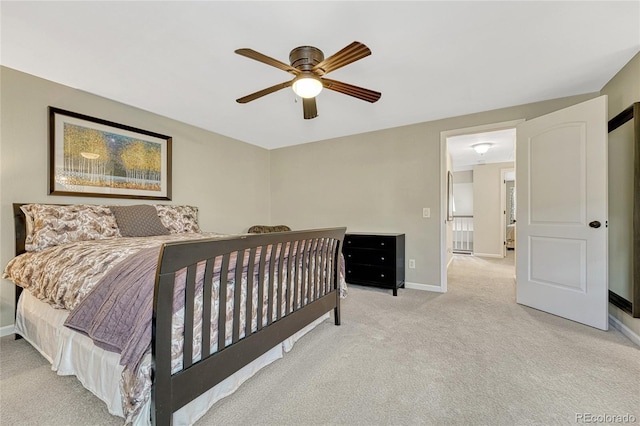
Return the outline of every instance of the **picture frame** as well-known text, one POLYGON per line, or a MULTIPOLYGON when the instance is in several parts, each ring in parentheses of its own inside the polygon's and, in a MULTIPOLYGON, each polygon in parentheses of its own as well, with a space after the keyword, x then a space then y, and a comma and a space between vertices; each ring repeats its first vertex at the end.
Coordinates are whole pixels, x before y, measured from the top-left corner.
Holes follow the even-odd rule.
POLYGON ((171 153, 172 137, 50 106, 49 111, 49 195, 166 200, 171 200, 171 153))
POLYGON ((453 187, 453 175, 451 171, 447 171, 447 221, 453 221, 454 210, 453 187))

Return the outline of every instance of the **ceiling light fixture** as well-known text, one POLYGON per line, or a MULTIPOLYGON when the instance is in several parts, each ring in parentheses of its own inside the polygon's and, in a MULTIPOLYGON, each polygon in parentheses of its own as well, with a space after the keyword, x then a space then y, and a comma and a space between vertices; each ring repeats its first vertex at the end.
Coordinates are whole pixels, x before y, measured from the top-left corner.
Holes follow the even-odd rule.
POLYGON ((322 83, 318 77, 311 73, 304 73, 304 72, 294 79, 292 87, 294 92, 299 96, 303 98, 313 98, 317 96, 321 91, 323 87, 322 83))
POLYGON ((486 153, 492 146, 492 144, 490 143, 477 143, 479 144, 472 145, 472 147, 477 153, 481 155, 486 153))

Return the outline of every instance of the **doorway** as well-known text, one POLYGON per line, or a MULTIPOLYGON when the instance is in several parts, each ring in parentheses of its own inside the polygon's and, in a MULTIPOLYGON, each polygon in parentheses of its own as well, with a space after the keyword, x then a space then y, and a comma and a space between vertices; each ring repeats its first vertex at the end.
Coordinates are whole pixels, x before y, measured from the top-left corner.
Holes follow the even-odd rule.
POLYGON ((513 170, 515 162, 515 127, 524 119, 448 131, 441 133, 442 198, 443 218, 447 218, 441 228, 441 261, 442 291, 446 291, 448 267, 456 256, 467 255, 482 257, 504 258, 506 254, 506 190, 503 186, 504 181, 503 170, 513 170), (450 171, 453 178, 453 202, 448 204, 447 177, 450 171), (446 206, 453 206, 453 212, 449 216, 445 210, 446 206), (507 139, 511 143, 503 143, 507 139))
MULTIPOLYGON (((516 303, 604 330, 608 330, 607 233, 607 96, 601 96, 593 99, 503 128, 517 127, 517 173, 520 189, 518 193, 518 236, 516 266, 516 303)), ((449 174, 453 164, 447 141, 451 137, 496 129, 499 125, 487 126, 482 128, 463 129, 441 133, 441 177, 449 174)), ((451 222, 447 220, 441 226, 441 264, 442 292, 447 290, 447 263, 453 255, 450 249, 451 222)), ((474 251, 477 255, 480 226, 474 226, 474 251)), ((441 185, 441 203, 444 212, 446 204, 444 185, 441 185)), ((478 209, 474 205, 474 217, 478 209)))
POLYGON ((502 229, 503 235, 502 240, 504 241, 503 252, 503 257, 507 257, 511 252, 515 252, 516 240, 516 210, 517 206, 516 199, 515 167, 508 169, 502 169, 501 174, 501 191, 502 213, 502 229))

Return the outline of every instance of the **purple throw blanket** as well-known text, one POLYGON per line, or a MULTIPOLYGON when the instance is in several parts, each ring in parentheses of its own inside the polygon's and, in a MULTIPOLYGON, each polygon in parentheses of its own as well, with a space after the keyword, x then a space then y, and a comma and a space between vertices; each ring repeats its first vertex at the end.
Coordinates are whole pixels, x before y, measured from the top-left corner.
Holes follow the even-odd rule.
MULTIPOLYGON (((66 326, 89 336, 96 345, 106 350, 121 354, 120 365, 136 369, 151 343, 154 288, 160 248, 154 247, 139 251, 125 259, 108 272, 104 276, 89 294, 70 314, 65 322, 66 326)), ((186 277, 186 268, 176 273, 173 302, 173 313, 177 312, 184 304, 186 277)), ((237 261, 237 253, 232 253, 229 260, 228 279, 233 279, 237 261)), ((201 289, 204 281, 204 268, 198 266, 195 279, 197 291, 201 289)), ((221 259, 217 258, 214 264, 213 277, 214 282, 220 279, 221 259)), ((243 274, 247 271, 248 260, 246 255, 243 264, 243 274)))
MULTIPOLYGON (((70 313, 65 322, 65 326, 85 334, 91 338, 96 345, 106 350, 122 354, 120 364, 135 370, 138 366, 151 343, 152 336, 153 299, 156 274, 160 251, 160 247, 151 247, 131 255, 108 271, 81 303, 70 313)), ((174 286, 173 309, 174 313, 184 306, 184 298, 186 279, 186 269, 177 272, 174 286)), ((237 253, 231 253, 228 268, 228 280, 233 280, 237 261, 237 253)), ((204 266, 196 269, 196 291, 201 290, 204 280, 204 266)), ((217 257, 213 269, 213 282, 220 281, 221 258, 217 257)), ((249 259, 247 250, 244 257, 243 274, 247 273, 249 259)), ((266 253, 266 259, 270 258, 271 246, 266 253)), ((259 272, 257 263, 253 274, 259 272)), ((256 253, 260 256, 260 248, 256 253)), ((270 262, 266 261, 267 269, 270 262)))
POLYGON ((66 326, 81 332, 91 337, 96 345, 106 350, 121 353, 121 365, 136 367, 151 343, 151 323, 153 307, 153 298, 156 270, 159 257, 159 247, 142 250, 121 262, 108 272, 87 296, 70 314, 65 322, 66 326))
MULTIPOLYGON (((70 314, 65 322, 65 326, 85 334, 91 338, 96 345, 106 350, 122 354, 120 364, 135 371, 151 343, 154 288, 160 248, 152 247, 140 251, 128 257, 108 271, 88 295, 70 314)), ((186 269, 177 272, 174 286, 173 313, 177 312, 184 304, 185 281, 186 269)), ((232 253, 229 260, 228 279, 233 281, 237 260, 237 253, 232 253)), ((201 290, 204 280, 204 267, 198 265, 196 275, 196 291, 201 290)), ((221 259, 217 257, 213 269, 213 282, 220 281, 221 259)), ((243 257, 243 274, 247 274, 249 258, 248 248, 243 257)), ((271 246, 264 257, 270 259, 271 246)), ((258 261, 253 272, 258 275, 258 261)), ((340 269, 345 267, 341 256, 340 269)), ((288 253, 284 265, 288 268, 288 253)), ((255 254, 260 257, 260 247, 255 254)), ((268 259, 264 267, 269 268, 268 259)), ((279 256, 280 246, 275 254, 279 256)))

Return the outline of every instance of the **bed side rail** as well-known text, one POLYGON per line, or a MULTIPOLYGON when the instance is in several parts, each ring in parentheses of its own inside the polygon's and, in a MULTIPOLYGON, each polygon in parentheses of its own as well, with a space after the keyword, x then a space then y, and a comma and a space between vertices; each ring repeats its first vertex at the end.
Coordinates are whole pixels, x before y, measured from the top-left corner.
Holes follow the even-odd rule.
POLYGON ((339 265, 345 228, 326 229, 240 236, 231 238, 166 243, 161 250, 155 285, 153 315, 152 338, 153 374, 151 419, 153 424, 171 424, 172 413, 251 362, 325 313, 333 309, 336 325, 340 324, 339 265), (178 274, 185 273, 183 366, 181 371, 171 375, 172 317, 175 306, 173 298, 178 274), (196 294, 201 294, 201 310, 195 307, 196 294), (200 326, 201 334, 194 340, 194 325, 200 326), (217 331, 217 337, 211 334, 211 323, 217 331), (251 321, 255 313, 256 322, 251 321), (242 313, 245 319, 242 325, 242 313))

